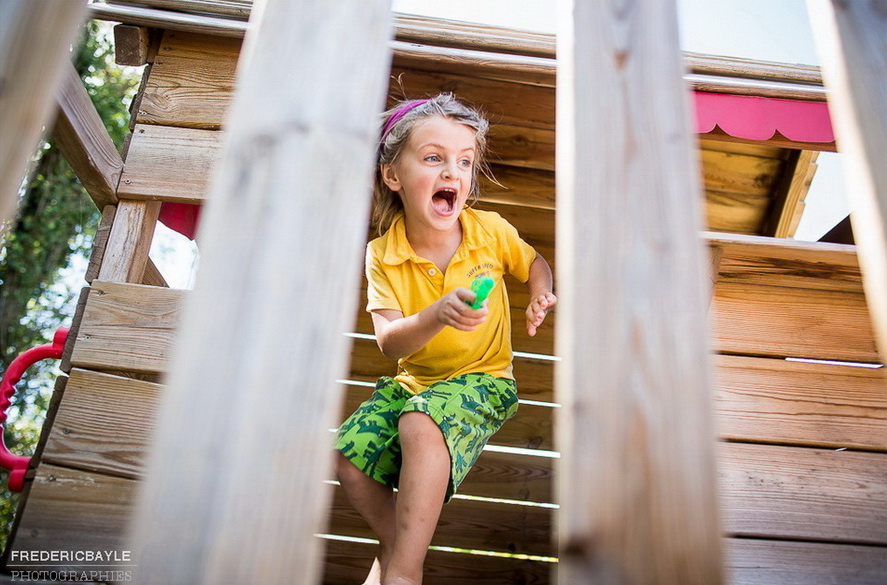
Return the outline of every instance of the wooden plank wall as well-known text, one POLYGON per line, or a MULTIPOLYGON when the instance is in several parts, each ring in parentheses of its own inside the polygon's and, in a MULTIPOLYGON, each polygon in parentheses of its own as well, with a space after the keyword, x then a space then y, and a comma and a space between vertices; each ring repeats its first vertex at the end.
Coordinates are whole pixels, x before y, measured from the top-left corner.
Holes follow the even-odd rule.
MULTIPOLYGON (((149 149, 132 153, 121 189, 122 194, 150 198, 163 193, 188 201, 203 194, 205 174, 191 172, 210 161, 220 138, 214 133, 199 130, 219 130, 230 99, 240 41, 172 31, 166 31, 145 90, 136 107, 136 134, 149 133, 157 140, 134 141, 134 146, 149 149), (152 173, 151 161, 173 150, 182 156, 175 168, 166 167, 173 175, 152 173)), ((396 50, 392 78, 392 97, 423 95, 440 91, 453 91, 466 100, 482 105, 494 123, 491 143, 493 172, 508 189, 486 184, 488 201, 506 204, 519 197, 520 204, 553 210, 554 160, 554 60, 538 58, 512 72, 493 71, 482 61, 473 66, 446 67, 436 53, 404 47, 396 50)), ((773 146, 704 140, 700 149, 709 230, 739 233, 759 234, 775 196, 778 180, 790 154, 783 149, 773 146)))
MULTIPOLYGON (((725 505, 731 583, 782 582, 774 577, 791 565, 814 584, 845 576, 845 583, 876 583, 887 543, 884 529, 887 408, 882 372, 872 369, 794 362, 733 352, 718 355, 716 412, 722 438, 720 483, 725 505), (766 543, 790 558, 769 553, 763 561, 756 552, 766 543), (844 561, 849 553, 856 562, 851 566, 844 561)), ((96 281, 91 288, 72 360, 74 367, 47 443, 23 523, 16 546, 58 547, 74 538, 98 547, 117 543, 136 480, 141 477, 144 452, 160 385, 100 372, 122 368, 145 374, 164 370, 174 339, 174 326, 185 291, 96 281), (79 533, 80 513, 101 525, 85 540, 79 533), (83 495, 72 514, 64 485, 77 486, 83 495)), ((532 556, 495 559, 488 569, 499 577, 488 582, 545 582, 550 563, 536 557, 556 557, 549 540, 553 520, 551 438, 553 404, 524 403, 517 418, 500 433, 467 480, 462 497, 447 506, 434 544, 532 556), (499 452, 512 446, 532 450, 521 455, 499 452), (486 497, 513 501, 492 503, 476 499, 486 497)), ((807 251, 795 245, 720 237, 709 242, 724 249, 721 278, 753 290, 764 273, 793 295, 825 285, 834 294, 859 296, 852 249, 811 245, 807 251), (823 278, 830 265, 839 274, 845 277, 823 278)), ((369 543, 328 541, 327 584, 354 582, 373 554, 369 543)), ((802 334, 775 328, 758 342, 764 349, 776 341, 799 355, 812 339, 836 349, 845 344, 822 323, 809 322, 802 334)), ((523 399, 550 399, 551 362, 520 357, 523 399)), ((331 533, 366 539, 371 535, 334 487, 331 533)), ((357 358, 348 386, 347 410, 371 391, 364 385, 377 374, 358 371, 370 360, 357 358)), ((443 576, 456 564, 455 553, 439 549, 430 557, 429 571, 447 583, 443 576)), ((753 311, 739 311, 736 322, 766 332, 769 317, 753 311)), ((357 339, 354 355, 374 354, 371 340, 357 339)), ((716 291, 713 312, 719 312, 720 295, 716 291)), ((472 566, 487 565, 473 558, 472 566)), ((726 335, 717 335, 721 348, 726 335)))
MULTIPOLYGON (((751 237, 708 234, 707 240, 722 256, 710 311, 715 326, 716 416, 723 441, 719 479, 723 495, 730 583, 878 584, 887 567, 887 488, 887 393, 881 370, 784 361, 786 356, 877 362, 853 247, 791 243, 751 237)), ((142 475, 147 437, 154 423, 158 375, 168 364, 182 291, 96 280, 89 291, 71 360, 70 378, 45 446, 13 546, 20 549, 107 548, 119 545, 137 481, 142 475)), ((549 539, 557 508, 551 493, 554 461, 552 375, 554 314, 536 338, 528 338, 515 326, 516 372, 523 402, 519 415, 500 432, 462 488, 463 496, 447 506, 427 566, 434 583, 549 583, 556 553, 549 539), (500 556, 467 556, 448 547, 484 550, 500 556)), ((124 199, 197 201, 203 197, 223 114, 229 101, 239 41, 166 31, 135 111, 135 127, 119 192, 124 199)), ((505 214, 548 259, 554 261, 553 86, 436 74, 429 60, 426 71, 404 71, 395 57, 395 70, 410 93, 453 89, 486 106, 498 129, 496 175, 509 188, 489 190, 482 207, 505 214)), ((360 582, 374 552, 366 528, 343 503, 339 488, 331 484, 333 503, 329 532, 353 539, 327 538, 326 585, 360 582)), ((374 379, 393 370, 376 348, 368 315, 358 310, 345 411, 369 395, 374 379)), ((725 192, 746 180, 732 165, 739 155, 751 156, 747 164, 762 172, 777 172, 759 150, 742 152, 744 145, 711 145, 722 165, 704 166, 708 193, 725 192)), ((511 301, 517 320, 527 299, 520 285, 510 283, 511 301)), ((364 291, 353 291, 362 305, 364 291)))

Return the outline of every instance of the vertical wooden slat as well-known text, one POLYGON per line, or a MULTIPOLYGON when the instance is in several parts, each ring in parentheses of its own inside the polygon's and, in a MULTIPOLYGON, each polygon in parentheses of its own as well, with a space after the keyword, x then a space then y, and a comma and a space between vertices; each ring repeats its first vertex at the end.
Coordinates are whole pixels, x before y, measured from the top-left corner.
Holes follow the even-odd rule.
POLYGON ((98 279, 107 281, 118 282, 141 283, 149 260, 148 256, 161 205, 159 201, 121 201, 117 208, 102 258, 98 279))
POLYGON ((559 584, 666 585, 715 585, 722 583, 710 369, 706 320, 708 263, 698 236, 702 222, 697 164, 694 159, 687 93, 683 86, 675 3, 643 0, 564 1, 558 38, 557 154, 557 224, 558 312, 556 388, 559 402, 557 445, 562 453, 558 471, 559 584))
POLYGON ((762 230, 764 235, 780 238, 787 238, 792 237, 800 215, 799 207, 803 206, 805 198, 816 170, 816 162, 819 152, 807 150, 794 150, 789 153, 782 180, 775 190, 773 202, 762 230))
POLYGON ((838 148, 843 152, 847 191, 853 207, 851 218, 867 299, 881 354, 887 353, 887 165, 884 160, 887 149, 887 0, 821 1, 807 0, 822 65, 823 77, 829 90, 829 110, 834 121, 838 148))
POLYGON ((334 426, 341 400, 341 386, 335 382, 347 374, 349 341, 344 335, 354 319, 368 212, 377 116, 383 106, 389 60, 390 10, 386 1, 299 2, 268 0, 253 7, 251 27, 241 57, 225 148, 200 227, 201 273, 183 311, 176 350, 138 505, 132 539, 141 583, 188 584, 212 583, 315 584, 319 576, 321 546, 312 535, 323 530, 330 491, 324 484, 333 458, 329 428, 334 426))
POLYGON ((18 189, 26 170, 29 158, 35 149, 45 125, 53 113, 55 95, 68 54, 68 50, 85 15, 86 0, 4 0, 0 5, 0 79, 2 83, 0 94, 0 208, 0 225, 14 215, 18 189))

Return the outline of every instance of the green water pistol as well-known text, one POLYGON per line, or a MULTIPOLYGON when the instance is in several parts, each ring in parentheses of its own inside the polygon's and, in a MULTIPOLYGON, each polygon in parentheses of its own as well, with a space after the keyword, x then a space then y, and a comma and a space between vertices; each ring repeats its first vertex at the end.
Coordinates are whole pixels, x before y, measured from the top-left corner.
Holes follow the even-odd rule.
POLYGON ((471 282, 471 291, 476 294, 476 298, 473 303, 466 301, 465 302, 474 309, 480 309, 483 303, 487 298, 495 285, 495 281, 493 278, 485 276, 478 276, 471 282))

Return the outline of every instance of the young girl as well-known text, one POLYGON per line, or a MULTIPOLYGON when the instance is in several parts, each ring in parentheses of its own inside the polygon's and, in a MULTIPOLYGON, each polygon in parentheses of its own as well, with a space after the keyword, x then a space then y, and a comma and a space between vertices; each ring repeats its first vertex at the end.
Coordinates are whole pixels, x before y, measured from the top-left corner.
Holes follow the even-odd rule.
POLYGON ((463 105, 448 93, 427 99, 403 102, 385 113, 373 202, 373 219, 381 235, 369 243, 367 250, 368 305, 379 347, 385 356, 398 360, 398 375, 379 379, 374 394, 340 426, 337 443, 337 475, 350 501, 376 534, 381 546, 366 585, 415 585, 421 583, 423 563, 443 505, 453 495, 490 438, 517 410, 516 386, 512 374, 511 327, 508 298, 503 278, 506 272, 527 283, 531 299, 526 312, 527 333, 532 336, 556 301, 549 264, 520 238, 515 228, 496 213, 473 210, 478 194, 478 173, 483 167, 488 123, 479 113, 463 105), (468 287, 476 276, 492 276, 497 285, 479 310, 470 307, 476 296, 468 287))

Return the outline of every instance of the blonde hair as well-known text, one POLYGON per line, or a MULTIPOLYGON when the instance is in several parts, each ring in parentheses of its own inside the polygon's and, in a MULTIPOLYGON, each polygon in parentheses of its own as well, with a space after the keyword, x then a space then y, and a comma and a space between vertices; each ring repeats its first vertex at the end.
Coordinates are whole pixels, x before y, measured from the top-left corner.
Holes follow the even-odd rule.
POLYGON ((383 114, 382 123, 384 129, 380 142, 375 175, 371 218, 373 227, 381 235, 388 230, 395 218, 403 212, 403 205, 399 195, 385 184, 381 172, 381 165, 394 164, 405 146, 416 123, 429 117, 438 116, 453 120, 475 130, 476 145, 475 162, 473 169, 471 192, 472 204, 478 199, 480 190, 478 178, 481 173, 495 182, 485 160, 487 149, 488 120, 477 110, 463 104, 450 93, 442 93, 432 98, 418 102, 414 100, 401 101, 383 114))

